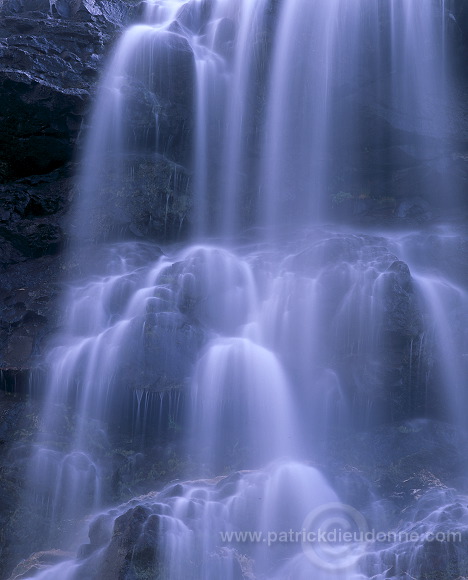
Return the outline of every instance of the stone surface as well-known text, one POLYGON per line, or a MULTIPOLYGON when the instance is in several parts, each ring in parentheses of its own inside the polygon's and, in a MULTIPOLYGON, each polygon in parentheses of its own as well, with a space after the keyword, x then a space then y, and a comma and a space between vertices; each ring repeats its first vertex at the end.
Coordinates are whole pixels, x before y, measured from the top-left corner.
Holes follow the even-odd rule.
POLYGON ((22 370, 35 365, 43 351, 46 340, 57 325, 59 282, 69 270, 62 253, 67 241, 65 231, 70 231, 70 224, 64 222, 74 192, 73 177, 77 170, 68 161, 76 156, 76 148, 83 120, 89 112, 96 85, 107 54, 124 26, 140 17, 141 9, 139 3, 101 0, 58 0, 52 3, 42 0, 3 0, 0 4, 0 148, 2 155, 0 162, 0 267, 2 272, 0 286, 0 367, 5 369, 3 387, 19 387, 23 381, 22 370))
POLYGON ((117 180, 115 174, 110 169, 108 173, 109 179, 103 179, 99 197, 90 202, 92 206, 89 222, 89 230, 92 241, 120 239, 151 239, 159 241, 179 239, 185 235, 189 226, 192 203, 190 192, 191 177, 187 169, 170 161, 163 157, 148 156, 129 157, 121 160, 123 169, 117 180))
POLYGON ((46 175, 26 178, 0 186, 0 267, 2 271, 0 286, 0 368, 13 370, 32 367, 43 352, 46 338, 57 325, 59 310, 57 301, 60 291, 58 279, 67 272, 61 251, 66 243, 63 222, 71 195, 72 187, 67 168, 46 175))
MULTIPOLYGON (((430 505, 433 510, 447 502, 453 501, 454 488, 465 490, 464 465, 468 444, 466 436, 447 423, 426 419, 417 419, 380 426, 375 429, 332 439, 326 453, 324 469, 342 501, 355 507, 365 515, 370 523, 383 524, 374 521, 385 513, 385 531, 400 526, 402 513, 414 514, 414 522, 425 517, 422 508, 427 494, 435 495, 430 505)), ((412 521, 410 516, 404 521, 412 521)))
MULTIPOLYGON (((340 382, 351 405, 351 419, 358 427, 370 422, 392 421, 418 415, 423 411, 426 387, 414 369, 423 369, 426 361, 418 359, 420 342, 423 336, 423 322, 409 267, 393 254, 389 239, 366 235, 329 234, 322 237, 304 251, 288 259, 287 265, 295 272, 315 278, 318 273, 319 288, 323 288, 316 299, 320 305, 321 318, 316 321, 320 343, 315 347, 319 352, 323 346, 323 365, 327 364, 327 352, 334 352, 333 368, 337 370, 340 382), (366 410, 371 403, 374 411, 369 415, 366 410)), ((291 373, 296 366, 292 358, 291 373)))
POLYGON ((59 287, 53 280, 58 279, 59 269, 53 259, 45 259, 31 260, 27 269, 19 266, 20 274, 17 279, 21 284, 1 288, 0 331, 0 366, 5 372, 14 374, 22 369, 30 369, 35 366, 44 350, 46 340, 57 326, 59 313, 58 301, 59 297, 59 287), (48 274, 52 279, 47 279, 48 274))
MULTIPOLYGON (((37 417, 38 407, 30 404, 25 397, 10 395, 0 392, 0 486, 2 490, 0 502, 0 561, 2 565, 0 569, 0 579, 8 578, 12 570, 21 558, 16 549, 21 541, 17 534, 17 526, 21 518, 18 509, 24 485, 25 475, 25 466, 20 459, 24 456, 37 428, 37 417)), ((16 570, 17 574, 28 569, 26 565, 22 569, 18 566, 16 570)), ((29 536, 28 529, 23 527, 24 536, 29 536)), ((28 555, 23 552, 20 556, 24 557, 28 555)))
POLYGON ((24 261, 31 258, 57 254, 62 248, 65 238, 59 221, 68 205, 72 184, 66 170, 57 170, 50 174, 42 176, 33 176, 5 184, 0 185, 0 238, 3 242, 1 246, 3 251, 0 262, 3 267, 24 261))
POLYGON ((60 550, 52 550, 35 553, 31 555, 31 556, 16 566, 8 580, 21 580, 33 577, 44 571, 51 566, 57 564, 70 558, 71 554, 60 550))
MULTIPOLYGON (((158 557, 157 552, 158 542, 159 516, 153 513, 148 509, 140 505, 130 508, 114 520, 110 532, 106 523, 105 537, 107 545, 96 556, 88 559, 79 571, 91 578, 98 578, 102 580, 113 580, 127 578, 150 578, 157 577, 158 567, 158 557)), ((96 544, 96 534, 101 535, 103 531, 97 529, 103 524, 102 517, 100 521, 95 521, 90 530, 90 544, 81 547, 81 553, 88 556, 97 550, 104 538, 96 544)))
POLYGON ((89 99, 102 68, 103 58, 119 31, 131 19, 132 3, 88 1, 83 3, 60 0, 56 2, 6 0, 0 6, 0 146, 3 152, 0 168, 0 182, 37 174, 45 174, 72 159, 83 116, 90 106, 89 99))
POLYGON ((207 24, 212 13, 214 4, 213 0, 204 0, 201 2, 196 2, 192 0, 182 6, 177 15, 177 19, 180 24, 195 33, 201 32, 207 24))

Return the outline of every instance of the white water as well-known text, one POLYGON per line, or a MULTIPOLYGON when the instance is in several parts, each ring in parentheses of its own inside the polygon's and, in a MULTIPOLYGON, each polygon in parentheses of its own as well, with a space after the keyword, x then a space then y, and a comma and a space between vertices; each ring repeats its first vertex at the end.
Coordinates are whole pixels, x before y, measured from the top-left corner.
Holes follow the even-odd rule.
MULTIPOLYGON (((184 67, 193 66, 194 135, 192 141, 193 190, 192 231, 199 240, 213 232, 227 240, 248 224, 263 225, 272 236, 282 225, 322 223, 329 213, 331 196, 349 195, 356 199, 379 192, 384 185, 366 173, 363 163, 363 147, 371 160, 380 155, 382 165, 391 166, 394 160, 408 155, 425 162, 439 159, 420 186, 435 189, 449 202, 454 194, 440 164, 453 128, 448 106, 449 92, 445 54, 445 6, 436 2, 395 0, 389 3, 364 0, 351 4, 345 0, 304 0, 271 6, 267 0, 245 0, 209 2, 176 0, 149 4, 145 24, 132 27, 123 35, 103 80, 86 149, 79 220, 83 227, 78 240, 107 225, 93 223, 93 214, 104 211, 98 202, 106 203, 102 190, 119 190, 131 156, 148 159, 171 158, 173 144, 183 138, 180 128, 165 125, 163 107, 172 89, 180 93, 179 77, 189 84, 193 80, 184 67), (152 109, 153 119, 147 117, 146 127, 134 126, 136 106, 152 109), (383 123, 368 126, 375 114, 391 126, 395 135, 388 137, 383 123), (193 64, 186 58, 179 74, 180 50, 186 54, 193 51, 193 64), (379 152, 372 149, 379 139, 388 145, 379 152), (395 137, 399 130, 412 133, 410 138, 395 137), (162 123, 169 136, 161 137, 159 127, 162 123)), ((394 185, 389 182, 387 196, 392 197, 394 185)))
MULTIPOLYGON (((320 222, 327 216, 327 198, 339 185, 333 180, 344 166, 359 166, 364 133, 382 129, 362 126, 362 109, 376 110, 393 125, 404 130, 413 130, 420 136, 412 145, 411 153, 421 159, 437 158, 437 151, 427 137, 448 135, 448 118, 444 109, 446 85, 441 78, 444 65, 441 59, 443 51, 437 20, 429 2, 398 0, 390 2, 348 2, 344 0, 283 2, 273 64, 262 153, 257 221, 274 228, 288 220, 295 224, 299 221, 320 222), (388 17, 391 30, 384 31, 381 24, 388 17), (374 81, 378 70, 381 77, 378 83, 374 81)), ((346 192, 356 196, 365 191, 366 185, 349 175, 346 192)), ((391 146, 386 153, 388 164, 398 152, 398 146, 391 146)), ((449 189, 441 179, 440 191, 449 196, 449 189)))
MULTIPOLYGON (((197 560, 193 578, 237 577, 233 572, 242 554, 254 562, 255 570, 273 578, 304 577, 313 572, 317 578, 353 578, 362 546, 345 553, 347 566, 342 570, 342 552, 310 553, 301 541, 291 542, 286 551, 279 541, 267 547, 251 541, 241 548, 217 542, 222 531, 300 532, 310 511, 339 500, 319 472, 296 460, 321 458, 322 449, 326 450, 328 433, 373 425, 381 417, 399 413, 385 406, 386 379, 381 375, 385 350, 385 314, 389 303, 401 296, 396 289, 398 256, 404 256, 417 273, 414 282, 426 321, 427 344, 414 349, 414 366, 422 365, 420 349, 431 347, 440 364, 441 385, 454 421, 461 420, 459 383, 463 380, 463 341, 455 343, 449 329, 448 311, 436 305, 441 281, 426 272, 417 251, 425 234, 396 235, 388 238, 312 230, 283 247, 253 245, 233 252, 211 246, 195 246, 142 265, 131 260, 152 249, 139 244, 112 246, 106 261, 114 272, 72 289, 70 327, 62 345, 51 352, 52 367, 48 430, 53 432, 54 406, 72 397, 81 416, 67 454, 40 446, 37 459, 31 467, 37 497, 49 506, 47 513, 54 525, 97 507, 100 501, 101 476, 98 456, 89 439, 91 421, 101 424, 125 416, 135 435, 155 436, 164 426, 163 409, 147 401, 171 391, 178 379, 177 389, 188 389, 185 406, 168 411, 187 426, 188 450, 204 473, 218 474, 235 466, 258 468, 282 456, 281 462, 245 475, 219 493, 216 481, 196 484, 197 493, 190 484, 160 512, 161 493, 109 512, 112 521, 135 505, 149 506, 151 511, 167 514, 158 532, 165 548, 161 554, 167 578, 182 578, 197 560), (184 364, 182 337, 198 336, 194 323, 205 331, 194 343, 186 374, 172 368, 184 364), (129 358, 139 357, 141 368, 126 375, 129 358), (271 477, 271 487, 254 491, 271 477), (249 503, 252 494, 258 499, 254 510, 249 503), (161 331, 148 342, 148 332, 161 331), (434 331, 440 335, 435 342, 430 336, 434 331), (177 334, 185 326, 187 334, 177 334)), ((100 563, 102 549, 83 562, 70 562, 43 574, 42 578, 80 578, 89 562, 100 563)), ((467 310, 467 292, 454 294, 454 317, 467 310)), ((456 291, 447 274, 443 287, 456 291)), ((443 246, 445 233, 432 234, 443 246)), ((386 550, 405 551, 398 543, 386 550)))
MULTIPOLYGON (((229 478, 184 483, 102 513, 110 526, 104 543, 85 559, 63 563, 37 576, 43 580, 97 578, 108 564, 106 552, 117 519, 135 506, 147 509, 142 541, 151 535, 163 578, 205 580, 248 578, 336 580, 358 578, 372 569, 358 566, 363 545, 316 547, 297 542, 250 542, 240 546, 224 545, 220 532, 248 530, 267 534, 302 530, 308 517, 321 507, 332 526, 343 527, 347 508, 329 507, 340 500, 325 478, 307 462, 324 460, 330 434, 369 427, 402 416, 401 401, 388 408, 388 389, 397 388, 385 375, 389 325, 389 304, 413 300, 412 286, 422 315, 407 332, 410 375, 431 374, 422 361, 423 348, 435 348, 445 401, 453 420, 461 422, 460 395, 464 372, 463 344, 451 332, 452 318, 467 307, 467 294, 445 275, 442 279, 426 271, 416 251, 421 235, 365 235, 324 228, 298 230, 298 225, 322 220, 333 177, 332 155, 350 161, 359 145, 359 122, 354 92, 378 67, 387 66, 387 80, 369 88, 375 107, 385 107, 389 89, 391 122, 416 127, 419 136, 414 153, 426 159, 433 154, 430 136, 446 130, 444 115, 434 116, 441 30, 436 3, 394 1, 389 10, 378 3, 339 0, 283 2, 272 47, 263 44, 269 9, 268 0, 220 0, 212 7, 201 0, 192 2, 192 16, 182 0, 149 5, 145 24, 130 28, 122 37, 103 81, 90 133, 78 209, 84 229, 74 237, 77 243, 87 237, 103 180, 110 176, 118 188, 125 156, 153 149, 154 157, 169 155, 170 142, 161 142, 158 117, 145 135, 134 134, 126 119, 133 82, 157 93, 159 64, 172 56, 167 46, 184 38, 193 50, 195 74, 194 197, 194 234, 204 242, 184 249, 170 247, 162 257, 151 244, 121 243, 104 248, 98 273, 69 289, 67 324, 51 353, 43 437, 31 466, 31 482, 52 528, 103 507, 103 459, 96 447, 96 438, 106 438, 108 425, 129 423, 134 437, 148 440, 164 430, 168 417, 184 425, 187 450, 204 475, 249 468, 229 478), (78 424, 64 450, 46 443, 56 430, 56 404, 74 404, 78 424), (275 234, 268 244, 232 242, 242 226, 249 221, 275 234), (378 32, 382 12, 391 14, 390 33, 383 39, 378 32), (209 244, 205 237, 213 230, 231 243, 209 244), (370 44, 376 62, 368 63, 363 38, 370 44), (261 106, 264 129, 251 125, 261 106), (419 324, 424 327, 428 345, 421 343, 419 324), (269 54, 269 76, 260 70, 269 54), (264 73, 265 93, 255 82, 264 73), (281 226, 296 223, 294 234, 281 226)), ((384 578, 385 557, 373 550, 375 578, 384 578)), ((413 405, 422 414, 426 400, 413 405)), ((410 547, 393 546, 393 553, 410 547)))

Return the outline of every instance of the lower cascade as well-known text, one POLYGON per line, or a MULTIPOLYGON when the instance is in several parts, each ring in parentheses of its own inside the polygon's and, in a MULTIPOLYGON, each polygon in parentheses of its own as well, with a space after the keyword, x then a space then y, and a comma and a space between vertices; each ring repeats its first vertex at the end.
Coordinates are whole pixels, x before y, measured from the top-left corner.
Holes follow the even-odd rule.
MULTIPOLYGON (((50 342, 43 378, 32 386, 43 404, 32 453, 16 457, 28 473, 22 505, 43 537, 32 542, 53 560, 19 563, 11 579, 64 580, 454 580, 468 576, 468 496, 466 464, 468 325, 467 231, 454 216, 458 191, 442 168, 427 171, 432 159, 446 160, 453 136, 453 100, 445 32, 452 14, 445 2, 426 0, 154 0, 146 4, 142 22, 125 30, 108 62, 86 138, 74 212, 69 254, 79 273, 68 283, 63 302, 65 322, 50 342), (376 203, 380 212, 399 184, 383 182, 386 165, 409 164, 408 158, 419 160, 417 185, 438 199, 442 219, 360 227, 341 218, 346 207, 374 203, 370 189, 385 190, 376 203), (366 143, 380 138, 387 143, 378 172, 371 174, 365 163, 374 154, 366 143), (152 191, 157 175, 166 179, 163 196, 152 191), (176 149, 187 166, 174 161, 176 149), (369 128, 364 119, 381 119, 369 128)), ((402 203, 394 214, 412 211, 402 203)))
MULTIPOLYGON (((432 374, 462 381, 463 352, 454 342, 450 351, 445 346, 447 329, 467 310, 468 296, 448 274, 427 272, 419 247, 426 234, 404 233, 386 237, 318 229, 293 234, 281 247, 255 243, 228 250, 215 246, 194 246, 167 254, 140 243, 124 243, 104 249, 107 272, 70 288, 69 328, 50 354, 50 389, 45 406, 45 427, 30 469, 36 500, 54 528, 75 538, 63 528, 63 521, 74 521, 101 506, 106 486, 106 432, 121 421, 130 426, 134 443, 142 449, 132 460, 142 461, 145 445, 168 429, 168 420, 185 425, 186 439, 181 443, 203 478, 177 482, 96 514, 79 535, 78 557, 41 572, 40 579, 118 578, 281 578, 400 578, 402 572, 423 568, 430 534, 466 534, 465 500, 450 489, 424 492, 403 524, 389 516, 371 486, 354 473, 335 490, 315 465, 325 464, 338 434, 414 412, 423 414, 431 403, 432 374), (71 402, 77 410, 76 428, 65 452, 46 445, 59 432, 57 406, 71 402), (411 387, 410 394, 388 379, 387 358, 410 358, 410 374, 399 378, 411 387), (342 501, 357 487, 367 487, 362 512, 342 501), (405 344, 392 345, 397 323, 406 334, 405 344), (440 308, 441 301, 452 303, 452 313, 440 308), (440 368, 431 368, 431 357, 438 357, 440 368), (333 353, 338 349, 343 355, 334 364, 333 353), (351 533, 348 543, 335 534, 351 533), (378 531, 391 537, 379 543, 378 531), (399 311, 389 324, 388 311, 399 311), (419 540, 404 541, 413 532, 419 540)), ((458 423, 463 394, 454 383, 440 402, 451 421, 458 423)), ((428 433, 423 423, 406 422, 403 432, 428 433)), ((454 234, 441 229, 430 234, 442 244, 454 234)), ((465 446, 462 435, 456 436, 456 445, 465 446)))

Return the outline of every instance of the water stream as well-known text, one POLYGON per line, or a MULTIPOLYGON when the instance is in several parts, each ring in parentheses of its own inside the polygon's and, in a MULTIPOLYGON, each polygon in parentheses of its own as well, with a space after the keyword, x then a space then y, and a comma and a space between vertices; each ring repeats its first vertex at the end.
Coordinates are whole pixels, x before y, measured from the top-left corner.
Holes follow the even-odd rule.
MULTIPOLYGON (((466 370, 468 291, 443 261, 452 241, 461 238, 454 229, 435 227, 431 231, 359 232, 347 227, 327 225, 329 192, 335 191, 336 164, 354 165, 362 158, 362 108, 376 107, 394 127, 415 133, 410 153, 424 161, 439 154, 440 136, 448 133, 448 119, 439 111, 448 91, 443 53, 445 3, 416 0, 371 1, 163 0, 147 5, 146 22, 125 31, 105 72, 88 136, 76 213, 83 226, 73 239, 75 248, 93 238, 106 203, 99 192, 113 188, 119 195, 127 161, 138 154, 154 160, 170 157, 173 145, 161 107, 170 71, 177 86, 180 53, 194 55, 193 199, 192 244, 160 247, 150 242, 109 241, 101 246, 94 273, 71 285, 66 296, 66 325, 50 351, 42 434, 29 470, 35 500, 50 524, 52 543, 59 529, 70 545, 84 544, 77 557, 38 574, 41 580, 140 578, 180 580, 397 578, 422 566, 415 547, 399 541, 383 549, 360 541, 327 543, 306 541, 303 532, 343 529, 363 531, 382 522, 380 515, 363 515, 340 502, 340 495, 320 470, 334 437, 389 422, 438 413, 453 424, 465 426, 463 385, 466 370), (166 430, 170 422, 182 426, 185 451, 198 467, 198 480, 176 483, 113 508, 106 508, 104 443, 116 425, 131 425, 132 436, 143 446, 166 430), (77 422, 66 442, 53 444, 61 405, 75 408, 77 422), (142 90, 154 120, 142 135, 128 120, 142 90), (135 543, 129 557, 117 540, 131 529, 135 543), (428 240, 439 249, 439 263, 425 254, 428 240), (258 533, 254 539, 225 536, 233 531, 258 533), (93 513, 91 525, 80 521, 93 513), (435 382, 440 395, 434 405, 435 382)), ((466 500, 443 493, 427 506, 427 516, 411 515, 401 526, 438 530, 437 510, 466 500)), ((360 196, 362 184, 350 176, 344 196, 360 196)), ((388 158, 406 153, 390 142, 388 158)), ((441 192, 450 189, 441 177, 441 192)))

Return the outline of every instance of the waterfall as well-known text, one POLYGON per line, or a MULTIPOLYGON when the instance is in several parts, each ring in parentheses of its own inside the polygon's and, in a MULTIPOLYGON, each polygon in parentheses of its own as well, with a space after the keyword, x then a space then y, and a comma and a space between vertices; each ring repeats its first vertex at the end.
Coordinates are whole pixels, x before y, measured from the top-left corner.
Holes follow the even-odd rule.
MULTIPOLYGON (((382 131, 362 126, 363 111, 368 108, 379 110, 393 125, 405 130, 412 126, 421 137, 411 145, 413 154, 425 159, 436 155, 429 136, 445 136, 448 131, 446 114, 440 105, 444 102, 444 82, 440 82, 444 64, 441 60, 440 31, 433 11, 427 2, 365 2, 351 3, 341 0, 321 1, 283 2, 270 84, 261 169, 258 221, 274 229, 289 218, 293 224, 302 220, 320 222, 327 218, 327 197, 338 185, 334 181, 339 170, 338 163, 347 168, 359 164, 359 152, 365 143, 364 135, 369 130, 382 131), (383 30, 382 23, 387 18, 390 22, 389 30, 383 30), (380 82, 375 83, 376 71, 382 76, 380 82)), ((347 194, 362 195, 365 183, 347 174, 347 194)), ((392 144, 386 153, 388 164, 398 152, 398 143, 392 144)), ((440 182, 440 191, 448 191, 440 182)))
MULTIPOLYGON (((385 577, 388 558, 414 559, 401 570, 418 570, 422 562, 402 541, 384 550, 354 537, 352 542, 309 540, 307 534, 340 530, 367 531, 368 520, 353 507, 340 503, 341 494, 324 471, 336 438, 391 421, 403 421, 432 412, 430 400, 440 381, 442 414, 462 425, 465 329, 453 335, 452 322, 467 309, 467 291, 444 271, 442 248, 436 274, 429 272, 419 249, 426 234, 352 230, 328 224, 331 201, 366 198, 381 177, 367 175, 362 151, 380 137, 371 133, 393 127, 387 149, 376 153, 391 161, 408 154, 425 162, 440 153, 441 141, 449 138, 449 121, 439 108, 448 96, 441 50, 445 40, 443 5, 425 0, 361 1, 337 0, 156 0, 146 6, 145 21, 124 31, 103 77, 87 137, 75 213, 72 249, 87 266, 82 280, 72 282, 65 297, 66 323, 50 348, 42 429, 29 470, 29 500, 50 525, 49 545, 82 543, 77 556, 36 575, 41 580, 136 578, 212 580, 250 578, 344 580, 385 577), (169 429, 181 430, 183 452, 191 463, 186 482, 175 482, 109 509, 111 481, 108 449, 131 433, 134 465, 156 441, 165 443, 169 429), (181 236, 190 221, 192 244, 158 247, 150 239, 181 236), (88 542, 76 533, 82 519, 91 513, 88 542), (74 409, 66 439, 61 423, 66 408, 74 409), (364 127, 365 112, 386 122, 364 127), (414 135, 409 144, 394 137, 402 131, 414 135), (181 98, 177 112, 171 98, 176 94, 181 98), (431 355, 440 361, 433 369, 431 355)), ((433 531, 439 524, 433 508, 424 524, 416 517, 407 526, 433 531)), ((445 232, 428 233, 438 247, 446 242, 445 232)), ((436 185, 428 174, 423 184, 442 187, 443 173, 436 185)), ((440 501, 449 506, 457 500, 445 495, 440 501)))

